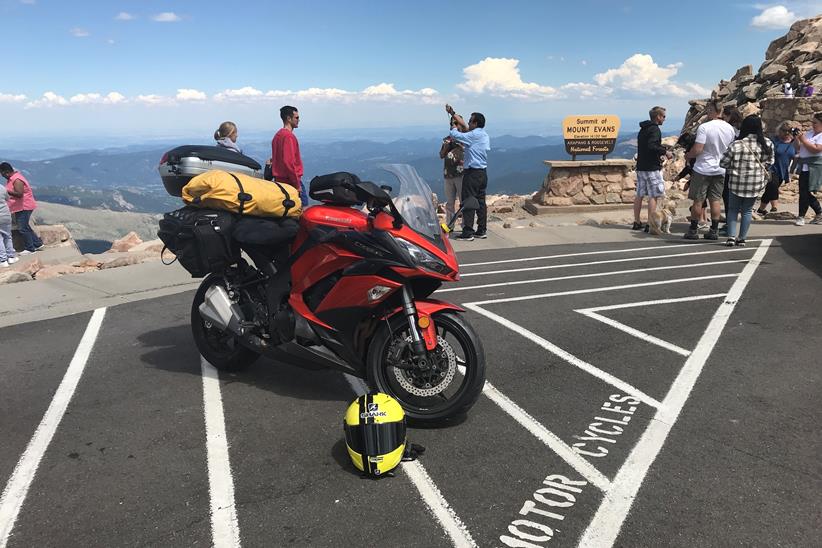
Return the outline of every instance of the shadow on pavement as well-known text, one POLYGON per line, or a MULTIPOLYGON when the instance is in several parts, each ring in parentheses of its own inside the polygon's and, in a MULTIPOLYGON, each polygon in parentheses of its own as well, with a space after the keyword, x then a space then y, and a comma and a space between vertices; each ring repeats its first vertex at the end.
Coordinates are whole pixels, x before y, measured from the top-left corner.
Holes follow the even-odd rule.
POLYGON ((791 236, 779 237, 775 239, 785 253, 807 269, 822 278, 822 234, 816 233, 791 236))
MULTIPOLYGON (((316 400, 349 402, 353 397, 353 393, 349 385, 338 372, 324 369, 312 371, 274 361, 265 357, 261 357, 242 371, 234 372, 220 372, 220 378, 224 385, 239 382, 286 397, 307 400, 316 400)), ((201 377, 201 369, 198 352, 194 343, 189 325, 184 324, 146 332, 137 337, 143 348, 148 350, 140 355, 140 360, 149 366, 172 373, 187 373, 201 377)))

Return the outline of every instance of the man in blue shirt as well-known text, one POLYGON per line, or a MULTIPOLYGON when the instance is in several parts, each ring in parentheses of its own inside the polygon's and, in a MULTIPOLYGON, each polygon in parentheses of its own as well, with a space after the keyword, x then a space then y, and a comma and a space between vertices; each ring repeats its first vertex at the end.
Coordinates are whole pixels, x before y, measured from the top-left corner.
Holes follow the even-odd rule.
POLYGON ((490 139, 485 130, 485 118, 483 114, 475 112, 471 114, 468 124, 454 110, 450 105, 446 105, 446 110, 453 120, 456 126, 450 132, 451 137, 464 146, 464 167, 461 197, 461 203, 465 203, 466 198, 473 196, 479 201, 479 208, 477 214, 477 227, 474 231, 474 210, 463 211, 463 232, 455 239, 471 241, 475 238, 487 239, 487 215, 486 200, 487 178, 487 154, 490 149, 490 139))

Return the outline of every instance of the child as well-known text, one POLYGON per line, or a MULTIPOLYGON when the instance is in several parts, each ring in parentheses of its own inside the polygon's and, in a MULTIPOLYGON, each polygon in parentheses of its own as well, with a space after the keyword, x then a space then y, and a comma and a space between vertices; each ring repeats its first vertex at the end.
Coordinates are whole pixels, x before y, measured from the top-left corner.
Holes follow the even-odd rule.
POLYGON ((15 251, 13 246, 11 224, 11 215, 7 203, 8 193, 4 185, 0 185, 0 268, 8 267, 19 260, 16 256, 15 251))

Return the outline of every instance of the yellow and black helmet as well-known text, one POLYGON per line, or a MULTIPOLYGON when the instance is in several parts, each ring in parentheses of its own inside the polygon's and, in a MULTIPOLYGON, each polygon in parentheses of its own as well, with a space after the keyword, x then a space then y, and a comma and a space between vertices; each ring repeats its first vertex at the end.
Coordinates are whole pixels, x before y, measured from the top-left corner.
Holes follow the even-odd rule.
POLYGON ((406 446, 406 427, 404 410, 395 399, 385 393, 373 393, 360 396, 348 407, 344 420, 345 439, 349 455, 356 468, 369 475, 379 476, 391 471, 402 461, 406 446))

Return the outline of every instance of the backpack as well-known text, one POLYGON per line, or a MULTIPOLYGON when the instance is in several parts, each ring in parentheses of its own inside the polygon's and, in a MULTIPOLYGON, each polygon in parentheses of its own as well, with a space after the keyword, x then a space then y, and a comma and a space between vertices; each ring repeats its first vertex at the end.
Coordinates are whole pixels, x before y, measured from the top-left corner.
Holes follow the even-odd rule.
POLYGON ((203 277, 210 273, 219 273, 239 259, 240 255, 239 247, 232 240, 231 236, 234 224, 234 217, 229 211, 209 210, 187 206, 165 214, 159 222, 158 236, 164 244, 163 253, 166 248, 174 253, 178 262, 194 277, 203 277))

